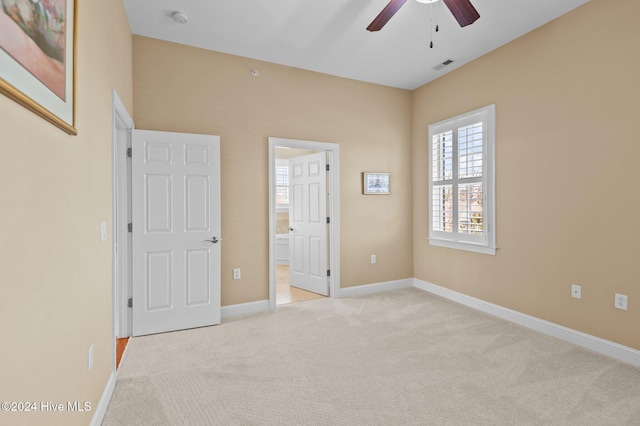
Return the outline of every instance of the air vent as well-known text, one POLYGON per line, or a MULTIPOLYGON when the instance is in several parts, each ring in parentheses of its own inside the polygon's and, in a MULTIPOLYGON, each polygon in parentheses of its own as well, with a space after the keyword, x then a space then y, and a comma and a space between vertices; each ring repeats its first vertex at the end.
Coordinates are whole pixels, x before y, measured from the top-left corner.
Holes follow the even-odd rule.
POLYGON ((454 60, 450 59, 448 59, 443 62, 433 67, 434 70, 441 70, 447 66, 454 62, 454 60))

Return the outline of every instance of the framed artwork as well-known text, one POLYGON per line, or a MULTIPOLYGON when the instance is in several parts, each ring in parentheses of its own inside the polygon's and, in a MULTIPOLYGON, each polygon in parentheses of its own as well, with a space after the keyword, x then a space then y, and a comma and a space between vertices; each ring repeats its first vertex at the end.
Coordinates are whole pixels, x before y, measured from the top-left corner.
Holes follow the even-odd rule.
POLYGON ((375 173, 363 172, 363 194, 371 194, 386 195, 390 194, 390 173, 375 173))
POLYGON ((76 39, 76 0, 0 0, 0 92, 70 134, 78 134, 75 125, 76 39))

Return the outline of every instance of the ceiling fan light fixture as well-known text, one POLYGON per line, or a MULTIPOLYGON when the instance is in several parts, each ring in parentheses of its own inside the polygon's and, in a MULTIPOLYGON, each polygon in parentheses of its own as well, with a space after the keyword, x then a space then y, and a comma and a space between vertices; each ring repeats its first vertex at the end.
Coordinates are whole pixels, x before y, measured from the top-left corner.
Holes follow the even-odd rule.
POLYGON ((417 2, 425 4, 430 4, 435 3, 440 0, 416 0, 417 2))

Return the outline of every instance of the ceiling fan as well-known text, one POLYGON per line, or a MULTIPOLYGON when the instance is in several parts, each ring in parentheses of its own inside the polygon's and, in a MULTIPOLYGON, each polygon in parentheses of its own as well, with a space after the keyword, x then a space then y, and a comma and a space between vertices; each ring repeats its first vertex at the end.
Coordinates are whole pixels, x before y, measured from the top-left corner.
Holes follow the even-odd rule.
MULTIPOLYGON (((479 14, 469 0, 442 0, 458 22, 461 27, 464 27, 473 23, 481 16, 479 14)), ((407 0, 391 0, 367 28, 367 30, 372 32, 381 30, 398 10, 405 4, 407 0)), ((425 3, 433 3, 438 0, 416 0, 425 3)))

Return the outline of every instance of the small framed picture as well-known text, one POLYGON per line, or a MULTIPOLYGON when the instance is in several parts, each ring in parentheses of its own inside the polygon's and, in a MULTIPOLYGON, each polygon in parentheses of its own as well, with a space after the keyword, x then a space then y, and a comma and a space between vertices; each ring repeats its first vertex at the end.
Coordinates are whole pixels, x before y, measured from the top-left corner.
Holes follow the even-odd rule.
POLYGON ((370 195, 386 195, 390 194, 390 173, 375 173, 363 172, 363 193, 370 195))

